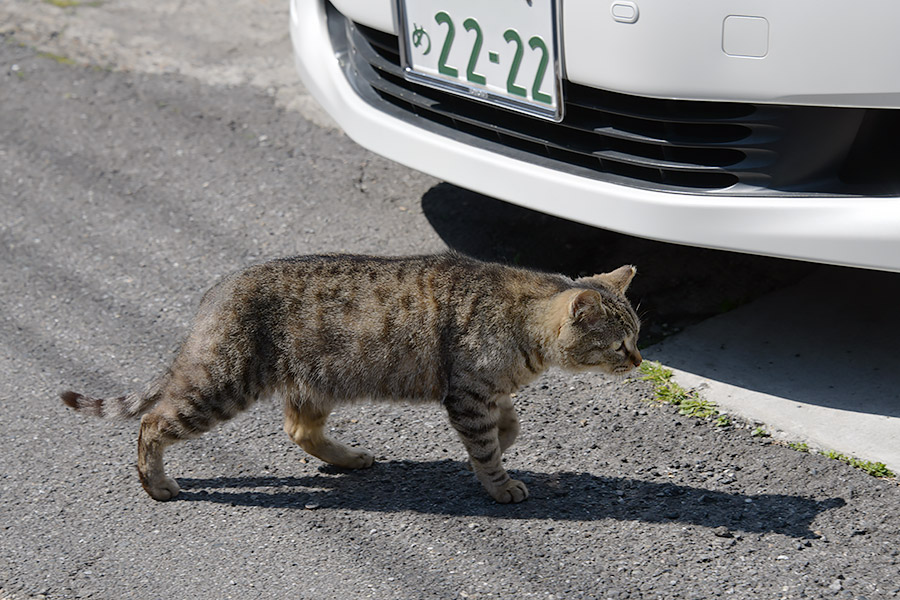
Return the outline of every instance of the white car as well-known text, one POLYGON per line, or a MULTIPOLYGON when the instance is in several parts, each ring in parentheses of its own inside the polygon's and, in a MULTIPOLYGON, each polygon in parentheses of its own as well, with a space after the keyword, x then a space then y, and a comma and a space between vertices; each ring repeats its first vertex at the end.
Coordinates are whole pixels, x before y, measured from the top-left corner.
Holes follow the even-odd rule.
POLYGON ((516 204, 591 225, 657 240, 900 272, 900 34, 900 1, 880 0, 852 3, 840 0, 368 0, 291 0, 291 31, 297 67, 307 89, 353 139, 374 152, 457 185, 516 204))

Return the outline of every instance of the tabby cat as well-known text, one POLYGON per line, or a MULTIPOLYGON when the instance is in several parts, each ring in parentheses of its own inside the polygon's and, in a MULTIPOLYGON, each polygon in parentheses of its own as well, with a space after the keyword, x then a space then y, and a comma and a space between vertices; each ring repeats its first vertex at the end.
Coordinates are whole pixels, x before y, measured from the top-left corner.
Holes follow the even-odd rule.
POLYGON ((163 449, 177 441, 198 435, 245 409, 258 398, 278 394, 284 399, 284 431, 305 451, 332 465, 352 469, 372 466, 373 454, 333 440, 325 434, 325 421, 335 406, 363 398, 441 402, 467 451, 475 474, 496 502, 520 502, 529 495, 524 483, 511 479, 501 464, 501 455, 517 438, 519 422, 510 396, 551 366, 623 374, 642 362, 637 343, 640 323, 624 294, 636 271, 627 265, 608 273, 577 279, 484 262, 453 253, 393 258, 350 255, 307 256, 274 260, 228 276, 205 293, 189 334, 168 370, 141 392, 105 401, 68 391, 60 395, 67 406, 95 416, 127 418, 141 415, 137 465, 142 487, 155 500, 167 500, 179 494, 179 485, 163 471, 163 449))

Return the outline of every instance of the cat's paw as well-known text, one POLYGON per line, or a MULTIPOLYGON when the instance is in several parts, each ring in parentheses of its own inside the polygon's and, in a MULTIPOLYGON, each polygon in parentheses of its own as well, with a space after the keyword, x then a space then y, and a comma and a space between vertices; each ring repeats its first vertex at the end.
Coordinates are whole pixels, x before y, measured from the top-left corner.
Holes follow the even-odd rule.
POLYGON ((169 477, 164 477, 152 483, 147 483, 143 485, 145 490, 154 500, 161 501, 166 501, 171 499, 178 495, 180 491, 180 487, 175 480, 169 477))
POLYGON ((371 467, 374 463, 374 455, 370 452, 366 450, 356 449, 352 449, 350 452, 348 468, 357 469, 371 467))
POLYGON ((358 469, 371 467, 374 462, 374 455, 367 450, 347 447, 342 444, 334 444, 330 451, 324 454, 320 457, 327 462, 338 467, 346 469, 358 469))
POLYGON ((519 480, 510 479, 506 484, 489 491, 494 499, 499 503, 516 503, 521 502, 528 498, 529 493, 525 484, 519 480))

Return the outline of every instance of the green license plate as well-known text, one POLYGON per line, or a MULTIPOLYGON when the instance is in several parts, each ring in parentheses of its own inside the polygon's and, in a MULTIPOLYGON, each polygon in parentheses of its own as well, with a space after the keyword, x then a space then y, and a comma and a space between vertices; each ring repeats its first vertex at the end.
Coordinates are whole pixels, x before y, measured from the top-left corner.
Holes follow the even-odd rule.
POLYGON ((561 86, 558 53, 558 21, 556 0, 399 0, 401 54, 406 77, 410 80, 509 109, 556 121, 562 120, 561 86))

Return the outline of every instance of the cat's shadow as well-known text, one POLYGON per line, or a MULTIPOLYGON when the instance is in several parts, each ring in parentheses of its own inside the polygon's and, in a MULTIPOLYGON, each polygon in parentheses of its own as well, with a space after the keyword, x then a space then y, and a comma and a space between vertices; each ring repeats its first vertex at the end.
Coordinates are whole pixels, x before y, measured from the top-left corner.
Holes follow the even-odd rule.
POLYGON ((311 510, 360 510, 380 512, 408 511, 453 516, 488 516, 501 519, 542 519, 587 521, 609 519, 655 522, 676 522, 749 533, 777 533, 797 538, 816 538, 809 525, 818 514, 845 504, 842 498, 819 500, 798 496, 775 494, 745 495, 663 482, 571 472, 545 473, 523 470, 510 470, 510 476, 525 481, 532 495, 525 503, 501 506, 490 499, 469 470, 460 461, 443 460, 426 462, 406 461, 378 462, 373 469, 349 472, 325 466, 317 474, 297 477, 249 477, 202 479, 179 478, 183 490, 175 501, 201 501, 246 506, 311 510))

